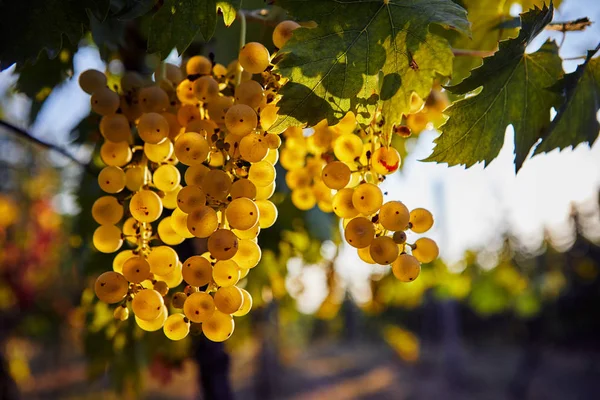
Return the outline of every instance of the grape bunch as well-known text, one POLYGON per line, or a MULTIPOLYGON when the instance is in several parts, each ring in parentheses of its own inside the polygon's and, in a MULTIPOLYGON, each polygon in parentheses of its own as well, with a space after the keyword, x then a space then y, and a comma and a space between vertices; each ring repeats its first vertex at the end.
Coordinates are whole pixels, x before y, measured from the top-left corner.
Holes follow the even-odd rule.
MULTIPOLYGON (((260 231, 274 225, 278 209, 269 199, 275 190, 276 164, 281 140, 278 134, 267 133, 259 121, 259 115, 276 117, 272 104, 277 98, 278 78, 266 71, 270 64, 270 53, 261 43, 248 43, 240 51, 238 59, 226 67, 201 56, 192 57, 181 67, 165 63, 155 72, 153 81, 133 72, 126 72, 113 90, 107 87, 107 77, 101 71, 89 70, 81 74, 79 81, 81 88, 91 95, 91 109, 102 117, 98 128, 104 140, 99 154, 105 166, 98 175, 98 185, 107 194, 96 200, 92 208, 93 219, 100 225, 93 234, 93 245, 102 253, 114 253, 113 270, 100 275, 95 282, 95 293, 102 302, 117 304, 113 314, 117 320, 127 320, 132 310, 138 327, 147 331, 163 330, 165 335, 172 340, 181 340, 190 333, 202 333, 210 340, 219 342, 228 339, 234 331, 234 318, 246 315, 252 307, 252 296, 237 285, 261 259, 261 250, 256 241, 260 231), (192 237, 202 239, 208 251, 181 261, 173 247, 192 237), (185 280, 185 290, 177 290, 185 280)), ((273 37, 281 39, 281 31, 273 37)))

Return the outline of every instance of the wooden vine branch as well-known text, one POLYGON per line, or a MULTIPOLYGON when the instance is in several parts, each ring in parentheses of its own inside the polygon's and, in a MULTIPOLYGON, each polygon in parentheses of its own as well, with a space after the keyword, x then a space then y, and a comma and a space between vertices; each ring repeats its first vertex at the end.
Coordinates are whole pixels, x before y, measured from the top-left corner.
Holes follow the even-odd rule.
POLYGON ((582 31, 593 24, 588 17, 584 17, 572 21, 562 22, 557 22, 551 23, 545 27, 546 30, 550 30, 562 32, 578 31, 582 31))

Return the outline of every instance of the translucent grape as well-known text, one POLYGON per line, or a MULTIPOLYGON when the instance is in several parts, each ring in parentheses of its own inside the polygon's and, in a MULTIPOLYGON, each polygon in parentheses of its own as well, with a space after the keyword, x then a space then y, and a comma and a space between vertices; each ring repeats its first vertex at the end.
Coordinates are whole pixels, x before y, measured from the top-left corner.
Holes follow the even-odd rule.
POLYGON ((125 261, 123 265, 123 275, 129 282, 134 283, 140 283, 150 277, 151 268, 147 260, 140 256, 132 257, 125 261))
POLYGON ((272 35, 272 39, 275 46, 280 50, 285 44, 292 36, 294 30, 300 27, 300 25, 294 21, 286 20, 279 23, 275 28, 272 35))
POLYGON ((344 163, 339 161, 335 161, 326 165, 322 172, 322 179, 326 186, 332 189, 338 190, 342 189, 347 186, 350 180, 351 175, 351 171, 349 167, 344 163))
POLYGON ((173 294, 171 302, 171 306, 178 309, 182 309, 184 306, 184 304, 188 297, 184 292, 177 292, 173 294))
POLYGON ((286 183, 288 187, 292 190, 296 189, 310 186, 312 183, 313 177, 306 168, 300 168, 294 170, 288 171, 285 177, 286 183))
POLYGON ((239 317, 247 315, 251 309, 252 308, 253 300, 249 292, 244 289, 240 289, 243 295, 243 303, 241 308, 232 315, 238 317, 239 317))
POLYGON ((210 170, 210 168, 202 164, 196 164, 198 165, 193 165, 188 168, 187 169, 184 176, 185 183, 189 186, 201 186, 202 181, 205 176, 210 170))
POLYGON ((166 92, 162 88, 155 86, 148 86, 150 87, 142 88, 139 92, 139 102, 141 106, 143 111, 147 113, 157 113, 163 111, 169 107, 169 98, 166 92))
POLYGON ((122 232, 128 242, 133 244, 137 244, 137 238, 139 226, 138 221, 131 217, 126 219, 124 223, 123 222, 122 232))
POLYGON ((253 74, 257 74, 262 72, 269 66, 270 60, 270 54, 266 47, 260 43, 256 42, 251 42, 244 45, 240 51, 238 60, 243 69, 253 74))
POLYGON ((253 80, 249 80, 241 83, 236 87, 234 96, 237 104, 244 104, 256 110, 261 104, 265 98, 264 88, 257 82, 253 80))
POLYGON ((439 249, 435 241, 431 239, 427 238, 420 238, 415 242, 415 246, 412 250, 412 254, 416 259, 422 263, 429 263, 435 260, 439 255, 439 249))
POLYGON ((129 316, 129 312, 128 308, 124 305, 123 306, 117 307, 115 309, 113 313, 113 317, 118 320, 123 321, 127 320, 129 316))
POLYGON ((153 162, 158 163, 162 163, 169 159, 173 153, 174 147, 172 141, 168 139, 163 141, 158 144, 144 143, 144 152, 148 159, 153 162))
POLYGON ((169 192, 175 189, 180 183, 181 178, 179 170, 175 166, 168 164, 164 164, 155 170, 153 176, 153 182, 156 188, 164 192, 169 192))
POLYGON ((216 310, 211 317, 207 321, 202 324, 202 331, 208 339, 214 342, 221 342, 228 339, 232 334, 235 328, 235 324, 233 319, 231 316, 216 310))
POLYGON ((251 133, 245 136, 240 140, 239 145, 239 151, 242 158, 247 161, 254 163, 258 162, 264 159, 268 152, 269 148, 264 135, 251 133))
POLYGON ((245 240, 255 239, 258 235, 260 231, 260 226, 258 222, 256 225, 251 228, 247 230, 240 230, 234 229, 233 231, 236 236, 240 239, 247 239, 245 240))
POLYGON ((121 168, 114 166, 107 166, 101 170, 98 176, 98 182, 101 189, 105 192, 113 194, 122 191, 125 187, 126 180, 125 173, 121 168))
POLYGON ((164 192, 164 196, 162 198, 163 207, 169 209, 175 209, 177 206, 177 200, 179 192, 182 190, 182 186, 179 183, 173 190, 166 192, 164 192))
POLYGON ((176 91, 177 97, 182 104, 189 104, 194 105, 198 103, 198 99, 197 99, 193 89, 194 83, 188 80, 189 79, 185 79, 178 84, 176 91))
POLYGON ((182 130, 182 126, 179 123, 176 115, 173 114, 168 112, 164 112, 160 114, 167 120, 167 121, 169 125, 169 133, 168 137, 173 144, 180 134, 182 130))
POLYGON ((341 218, 352 218, 358 215, 359 211, 355 208, 353 202, 353 198, 354 190, 349 188, 345 188, 338 191, 333 197, 332 202, 333 210, 336 215, 341 218))
POLYGON ((178 159, 185 165, 191 166, 201 164, 206 160, 210 150, 208 142, 201 134, 193 132, 187 132, 179 136, 179 137, 175 143, 174 151, 178 159))
POLYGON ((160 197, 155 192, 148 190, 140 190, 131 198, 129 207, 131 215, 138 221, 143 222, 152 222, 157 220, 162 213, 163 207, 160 197))
POLYGON ((250 199, 242 197, 233 200, 227 207, 225 211, 225 215, 230 226, 235 229, 246 230, 254 226, 259 220, 259 210, 256 204, 250 199))
POLYGON ((152 144, 157 144, 166 139, 169 135, 169 123, 161 114, 152 112, 141 115, 137 125, 139 137, 145 142, 152 144))
POLYGON ((428 231, 432 227, 434 222, 432 214, 427 210, 423 208, 415 208, 410 213, 410 218, 411 230, 416 233, 423 233, 428 231))
POLYGON ((403 244, 406 242, 407 236, 405 232, 403 231, 398 231, 393 233, 392 239, 393 239, 395 243, 399 244, 403 244))
POLYGON ((212 235, 217 229, 219 224, 219 220, 216 212, 211 207, 202 205, 192 210, 192 211, 187 218, 187 229, 195 236, 201 238, 206 238, 212 235))
POLYGON ((115 225, 122 219, 124 212, 123 207, 115 197, 111 196, 104 196, 97 199, 92 206, 92 216, 97 223, 101 225, 115 225))
POLYGON ((210 294, 203 292, 197 292, 190 295, 185 301, 183 308, 184 312, 188 319, 193 322, 200 323, 204 322, 210 318, 216 310, 215 309, 215 302, 210 294))
POLYGON ((162 276, 166 276, 175 270, 179 260, 177 252, 170 247, 166 246, 158 246, 152 248, 152 250, 148 256, 148 262, 150 271, 154 274, 162 276))
POLYGON ((218 229, 209 237, 207 245, 208 250, 215 259, 220 260, 227 260, 233 257, 236 253, 238 249, 238 239, 232 231, 224 229, 218 229))
POLYGON ((401 231, 407 228, 409 222, 410 216, 408 208, 404 204, 399 201, 390 201, 382 205, 379 214, 379 222, 385 229, 393 231, 401 231))
POLYGON ((226 287, 235 285, 239 281, 240 277, 240 269, 236 262, 232 260, 221 260, 216 262, 213 268, 212 275, 214 282, 221 287, 226 287))
POLYGON ((132 303, 132 309, 136 316, 141 319, 147 321, 151 321, 155 319, 159 316, 164 305, 163 297, 156 291, 152 289, 144 289, 135 294, 132 303))
POLYGON ((387 265, 393 262, 398 256, 399 250, 397 245, 392 238, 385 236, 381 236, 373 239, 370 245, 370 255, 373 260, 377 263, 383 265, 387 265))
POLYGON ((232 199, 245 198, 254 199, 257 195, 257 189, 255 185, 249 180, 244 178, 242 178, 235 181, 232 185, 230 191, 230 195, 232 199))
POLYGON ((361 156, 363 148, 363 143, 361 139, 358 135, 352 134, 343 134, 338 137, 334 142, 334 153, 337 159, 343 162, 350 163, 357 159, 361 156))
POLYGON ((160 239, 164 244, 172 246, 177 245, 183 242, 185 238, 179 235, 175 231, 172 227, 171 222, 171 216, 166 217, 160 221, 157 230, 160 239))
POLYGON ((186 64, 186 73, 189 75, 209 75, 212 70, 212 62, 206 57, 199 55, 191 57, 186 64))
POLYGON ((182 263, 178 262, 173 270, 169 274, 165 275, 155 275, 155 279, 163 281, 168 285, 169 288, 173 288, 179 286, 183 282, 182 267, 182 263))
POLYGON ((413 256, 406 254, 401 254, 391 265, 393 274, 396 278, 402 282, 410 282, 415 280, 420 274, 421 268, 419 261, 413 256))
POLYGON ((370 245, 366 247, 357 249, 357 253, 360 259, 366 263, 371 264, 376 264, 376 263, 373 259, 370 254, 370 245))
POLYGON ((271 201, 267 200, 257 200, 255 203, 259 210, 259 225, 261 229, 265 229, 270 227, 274 224, 276 220, 278 215, 278 211, 276 206, 271 201))
POLYGON ((113 115, 106 115, 101 118, 99 128, 100 132, 105 139, 115 143, 128 141, 131 135, 131 131, 129 122, 125 116, 121 114, 115 114, 113 115))
POLYGON ((113 225, 101 225, 94 231, 93 238, 93 244, 95 248, 99 251, 103 253, 112 253, 118 250, 122 245, 123 241, 121 235, 121 230, 117 227, 113 225))
POLYGON ((245 135, 253 131, 257 127, 258 119, 256 112, 249 106, 244 104, 236 104, 228 109, 225 115, 225 124, 229 132, 238 135, 245 135))
POLYGON ((279 108, 275 104, 271 103, 262 109, 260 113, 260 120, 261 126, 263 130, 268 130, 273 124, 276 120, 278 116, 278 112, 279 108))
POLYGON ((270 198, 274 194, 276 187, 275 183, 274 181, 269 184, 269 185, 262 187, 256 187, 256 200, 266 200, 270 198))
POLYGON ((261 258, 261 250, 259 245, 253 241, 248 239, 240 239, 238 242, 238 250, 236 254, 231 259, 236 262, 239 268, 244 269, 250 269, 255 267, 259 262, 261 258))
POLYGON ((144 320, 140 318, 136 315, 135 318, 137 324, 142 330, 150 332, 158 330, 162 328, 166 321, 168 317, 168 311, 167 306, 163 305, 157 318, 149 321, 144 320))
POLYGON ((104 303, 112 304, 123 300, 126 296, 128 292, 129 284, 127 280, 119 273, 112 271, 108 271, 100 275, 95 282, 94 288, 96 296, 104 303))
POLYGON ((114 257, 112 265, 113 271, 117 272, 121 274, 123 273, 123 266, 126 261, 131 258, 135 256, 135 255, 132 250, 124 250, 120 252, 114 257))
POLYGON ((90 100, 92 110, 98 114, 105 116, 115 114, 119 107, 120 103, 119 95, 111 90, 105 87, 103 87, 95 91, 92 95, 90 100))
POLYGON ((213 268, 208 260, 201 256, 191 256, 183 263, 182 272, 184 280, 190 285, 197 287, 201 287, 207 285, 212 280, 212 270, 213 268))
POLYGON ((184 238, 193 238, 194 236, 188 228, 188 214, 185 213, 178 208, 176 208, 173 212, 171 216, 171 226, 176 233, 178 235, 184 238))
POLYGON ((153 286, 153 289, 157 291, 163 297, 167 295, 169 291, 169 287, 165 282, 161 281, 156 281, 153 286))
POLYGON ((189 105, 183 105, 178 109, 177 114, 177 118, 180 125, 186 127, 190 123, 194 121, 198 121, 202 118, 199 110, 197 106, 188 104, 189 105))
POLYGON ((379 174, 383 175, 387 175, 397 171, 400 165, 400 156, 397 150, 391 146, 389 147, 381 147, 376 150, 371 156, 371 166, 373 171, 379 174))
POLYGON ((269 185, 274 182, 276 175, 275 167, 265 160, 252 164, 249 170, 248 178, 258 187, 264 187, 269 185))
POLYGON ((369 183, 361 183, 354 191, 352 198, 352 202, 356 210, 365 215, 370 215, 375 213, 379 210, 383 203, 383 195, 381 189, 377 185, 369 183))
POLYGON ((206 195, 199 186, 187 186, 182 188, 177 197, 177 206, 184 212, 188 214, 194 210, 206 204, 206 195))
MULTIPOLYGON (((278 149, 281 145, 282 142, 280 136, 276 134, 270 133, 266 135, 267 146, 268 144, 269 149, 273 150, 278 149)), ((274 154, 276 153, 275 151, 274 154)))
POLYGON ((196 98, 203 102, 209 103, 215 101, 219 96, 219 86, 216 80, 209 76, 204 76, 194 81, 193 86, 193 90, 196 98))
POLYGON ((373 224, 369 219, 362 217, 356 217, 349 222, 344 231, 346 241, 352 246, 356 248, 363 248, 369 246, 373 242, 375 231, 373 224))
POLYGON ((227 111, 233 104, 233 98, 226 96, 219 96, 208 104, 207 109, 209 117, 220 126, 225 126, 225 115, 227 111))
POLYGON ((232 314, 240 310, 243 304, 244 299, 243 294, 240 289, 236 286, 232 286, 228 287, 222 287, 218 289, 214 296, 214 303, 218 311, 227 314, 232 314))
POLYGON ((107 84, 107 79, 105 74, 97 70, 89 69, 81 73, 78 80, 80 88, 88 94, 92 94, 97 91, 101 89, 106 88, 107 84))
POLYGON ((313 192, 312 188, 308 187, 304 187, 302 188, 298 188, 292 191, 291 198, 293 204, 300 210, 308 210, 312 208, 316 205, 317 200, 313 192))
POLYGON ((217 200, 224 200, 229 193, 232 183, 230 176, 225 172, 221 170, 215 169, 207 172, 204 176, 202 180, 201 188, 203 189, 207 196, 217 200))
POLYGON ((126 188, 133 192, 139 191, 144 184, 145 169, 140 167, 133 167, 129 168, 125 171, 126 183, 126 188))
POLYGON ((123 141, 114 143, 116 142, 105 141, 100 150, 100 154, 103 162, 109 166, 113 166, 122 167, 130 162, 132 157, 132 153, 128 143, 123 141))
POLYGON ((182 340, 184 338, 189 334, 190 328, 190 323, 184 315, 179 313, 175 313, 170 315, 165 322, 163 327, 163 331, 166 337, 174 341, 182 340))

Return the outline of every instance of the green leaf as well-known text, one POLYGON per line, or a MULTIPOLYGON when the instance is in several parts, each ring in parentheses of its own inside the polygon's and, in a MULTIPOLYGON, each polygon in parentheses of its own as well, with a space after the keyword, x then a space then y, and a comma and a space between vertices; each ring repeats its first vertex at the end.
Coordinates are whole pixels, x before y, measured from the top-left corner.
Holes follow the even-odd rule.
POLYGON ((155 14, 152 19, 148 40, 148 47, 150 52, 158 52, 164 59, 174 47, 181 55, 198 34, 205 41, 211 40, 217 25, 217 10, 221 11, 225 23, 228 27, 235 19, 237 11, 241 4, 241 0, 166 0, 163 5, 155 14))
POLYGON ((597 118, 597 113, 600 108, 600 58, 591 59, 599 49, 595 50, 589 51, 585 62, 579 66, 575 72, 566 75, 552 88, 564 94, 565 101, 559 109, 549 129, 549 133, 535 150, 535 154, 547 152, 557 148, 562 149, 570 146, 574 147, 581 143, 592 144, 596 139, 600 131, 600 125, 597 118))
POLYGON ((365 0, 281 0, 276 2, 300 20, 314 20, 319 24, 315 29, 298 28, 282 50, 283 55, 275 70, 290 81, 281 89, 282 99, 278 104, 280 116, 271 129, 276 130, 305 123, 314 124, 325 118, 331 125, 340 120, 348 111, 354 111, 362 124, 368 123, 379 102, 386 119, 386 129, 401 121, 402 114, 409 111, 410 98, 413 91, 425 99, 437 74, 447 76, 451 74, 452 52, 446 39, 429 31, 430 24, 437 24, 466 33, 470 30, 465 10, 450 0, 373 1, 365 0))
POLYGON ((497 156, 503 144, 507 125, 512 124, 515 132, 516 169, 520 169, 531 148, 539 139, 550 124, 550 109, 561 101, 556 93, 546 89, 555 84, 562 74, 561 60, 558 54, 558 48, 554 42, 547 42, 534 54, 525 54, 525 48, 544 28, 552 19, 553 11, 552 7, 540 9, 536 8, 521 15, 522 28, 517 38, 501 42, 499 51, 493 56, 486 59, 480 68, 473 70, 472 75, 459 84, 448 89, 454 93, 465 94, 483 87, 480 93, 455 103, 445 112, 449 117, 448 121, 440 128, 442 135, 436 139, 433 154, 425 160, 455 165, 463 164, 469 167, 478 162, 483 161, 485 165, 497 156))
POLYGON ((0 13, 2 20, 0 27, 0 37, 4 38, 3 45, 0 51, 0 69, 4 69, 15 63, 21 64, 28 60, 35 60, 41 51, 45 48, 51 58, 58 54, 63 45, 65 36, 73 44, 77 43, 89 26, 88 12, 100 19, 105 19, 110 2, 109 0, 41 0, 19 1, 12 0, 0 2, 0 13))

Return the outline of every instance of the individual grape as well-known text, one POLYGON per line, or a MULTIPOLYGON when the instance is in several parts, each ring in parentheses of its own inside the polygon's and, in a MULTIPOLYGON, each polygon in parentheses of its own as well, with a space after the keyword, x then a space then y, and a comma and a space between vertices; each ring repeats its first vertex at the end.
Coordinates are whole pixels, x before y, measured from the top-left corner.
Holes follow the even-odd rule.
POLYGON ((251 42, 244 45, 240 51, 238 60, 243 69, 253 74, 257 74, 262 72, 269 66, 270 60, 270 54, 266 47, 260 43, 256 42, 251 42))
POLYGON ((182 340, 184 338, 189 334, 190 328, 190 324, 187 318, 183 314, 179 313, 176 313, 169 316, 165 322, 163 327, 163 331, 166 337, 174 341, 182 340))
POLYGON ((171 216, 171 226, 176 234, 184 238, 193 238, 194 236, 188 228, 188 214, 185 213, 178 208, 176 208, 173 212, 171 216))
POLYGON ((123 274, 128 281, 132 283, 140 283, 145 280, 149 279, 151 270, 149 263, 141 255, 136 257, 132 257, 125 261, 123 265, 123 274))
POLYGON ((228 96, 219 96, 210 102, 207 107, 208 114, 211 120, 212 120, 220 126, 225 126, 225 115, 228 109, 233 106, 233 98, 228 96))
POLYGON ((188 214, 194 210, 206 204, 206 195, 199 186, 187 186, 182 188, 177 197, 177 206, 184 212, 188 214))
POLYGON ((373 224, 370 220, 364 217, 356 217, 351 220, 345 228, 344 234, 347 242, 352 246, 356 248, 363 248, 369 246, 373 242, 375 231, 373 224))
POLYGON ((343 134, 338 137, 334 142, 333 147, 336 158, 341 161, 347 163, 351 163, 360 157, 362 153, 363 147, 363 143, 361 139, 358 135, 352 134, 343 134))
POLYGON ((242 197, 232 200, 225 210, 225 215, 230 226, 233 228, 241 230, 247 230, 254 226, 259 220, 259 210, 255 202, 247 198, 242 197))
POLYGON ((211 317, 207 321, 202 324, 202 331, 208 339, 214 342, 222 342, 228 339, 232 334, 235 328, 235 324, 233 319, 231 316, 216 310, 211 317))
POLYGON ((376 264, 376 263, 371 256, 370 251, 370 245, 366 247, 357 249, 357 253, 360 259, 366 263, 371 264, 376 264))
POLYGON ((144 84, 144 78, 139 73, 132 71, 128 71, 124 73, 121 79, 121 89, 125 92, 130 92, 137 89, 141 88, 144 84))
POLYGON ((353 200, 354 189, 345 188, 338 191, 333 197, 332 202, 333 210, 336 215, 341 218, 352 218, 358 215, 359 211, 354 207, 353 200))
MULTIPOLYGON (((255 239, 258 235, 261 229, 259 223, 256 224, 256 225, 251 228, 247 230, 241 230, 233 229, 234 234, 240 239, 251 240, 251 239, 255 239)), ((239 248, 238 251, 239 253, 239 248)))
POLYGON ((178 309, 182 309, 184 306, 184 304, 188 297, 184 292, 177 292, 173 294, 171 302, 171 306, 178 309))
POLYGON ((236 104, 228 109, 225 115, 225 124, 229 132, 238 135, 246 135, 253 131, 257 127, 258 119, 256 112, 249 106, 244 104, 236 104))
POLYGON ((131 215, 138 221, 143 222, 153 222, 157 220, 162 213, 163 207, 160 197, 155 192, 148 190, 140 190, 131 198, 129 207, 131 215))
POLYGON ((410 216, 408 208, 400 201, 390 201, 382 205, 379 214, 379 222, 386 230, 395 231, 401 231, 407 228, 409 222, 410 216))
POLYGON ((193 132, 187 132, 181 135, 180 135, 175 144, 174 150, 177 157, 184 165, 191 166, 201 164, 206 160, 210 150, 208 142, 201 134, 193 132))
POLYGON ((372 170, 378 174, 383 175, 388 175, 398 170, 400 163, 400 156, 398 152, 395 148, 391 147, 379 147, 371 156, 371 164, 372 170))
POLYGON ((137 244, 137 239, 139 226, 137 221, 131 217, 126 219, 124 223, 123 222, 122 232, 128 242, 133 244, 137 244))
POLYGON ((381 236, 374 238, 370 245, 370 255, 373 260, 377 263, 383 265, 387 265, 393 262, 398 256, 399 250, 397 245, 392 238, 385 236, 381 236))
POLYGON ((99 251, 103 253, 112 253, 118 250, 122 245, 123 241, 121 236, 121 232, 119 228, 113 225, 101 225, 94 231, 93 238, 93 244, 95 248, 99 251))
POLYGON ((261 161, 265 158, 269 150, 268 145, 264 136, 259 134, 250 133, 242 138, 239 143, 239 151, 242 158, 247 161, 254 163, 261 161))
POLYGON ((180 125, 186 127, 190 123, 194 121, 201 121, 201 115, 199 110, 197 106, 188 104, 189 105, 182 105, 177 112, 177 118, 180 125))
POLYGON ((202 180, 201 188, 203 189, 207 196, 217 200, 224 200, 229 193, 232 183, 230 176, 224 171, 216 169, 207 172, 202 180))
POLYGON ((169 291, 169 286, 163 281, 156 281, 153 286, 153 289, 157 291, 163 297, 167 295, 169 291))
POLYGON ((165 275, 155 275, 155 278, 165 282, 169 288, 174 288, 178 286, 183 282, 182 267, 181 262, 178 262, 173 270, 169 274, 165 275))
POLYGON ((434 222, 432 214, 427 210, 423 208, 415 208, 410 213, 410 218, 411 230, 416 233, 423 233, 428 231, 432 226, 434 222))
POLYGON ((278 215, 278 211, 276 206, 272 202, 268 200, 258 200, 254 203, 257 205, 259 212, 259 225, 261 229, 265 229, 270 227, 274 224, 276 220, 278 215))
POLYGON ((257 187, 264 187, 269 185, 274 182, 276 176, 276 172, 274 166, 265 160, 252 164, 249 170, 248 177, 257 187))
MULTIPOLYGON (((195 120, 189 123, 185 128, 185 132, 196 132, 200 133, 209 140, 214 133, 218 133, 219 126, 213 121, 209 119, 205 119, 203 120, 195 120)), ((210 145, 215 143, 209 142, 210 145)))
POLYGON ((239 317, 247 315, 251 309, 252 308, 253 300, 249 292, 244 289, 240 289, 243 295, 243 303, 241 308, 232 315, 238 317, 239 317))
POLYGON ((350 180, 351 175, 351 171, 349 167, 344 163, 339 161, 335 161, 326 165, 322 172, 322 178, 324 183, 331 189, 340 190, 347 186, 350 180))
POLYGON ((225 163, 225 155, 219 150, 214 150, 209 153, 208 160, 208 165, 211 167, 215 168, 222 167, 225 163))
POLYGON ((183 264, 182 274, 185 281, 190 285, 197 287, 201 287, 207 285, 212 280, 212 270, 213 268, 208 260, 201 256, 191 256, 183 264))
POLYGON ((163 327, 168 317, 168 311, 167 306, 163 305, 157 318, 147 321, 140 318, 136 315, 135 318, 137 324, 142 330, 150 332, 159 330, 163 327))
POLYGON ((261 250, 259 245, 253 241, 248 239, 240 239, 238 242, 238 250, 236 254, 232 257, 232 260, 235 261, 239 268, 244 269, 250 269, 255 267, 259 262, 261 258, 261 250))
POLYGON ((232 260, 220 260, 215 263, 212 273, 212 277, 215 283, 221 287, 226 287, 236 285, 240 278, 240 269, 236 262, 232 260))
POLYGON ((169 192, 175 189, 180 183, 181 178, 179 170, 175 166, 168 164, 164 164, 166 165, 162 165, 154 171, 153 178, 153 182, 156 188, 164 192, 169 192))
POLYGON ((121 167, 129 163, 132 157, 132 153, 128 143, 123 141, 114 143, 116 142, 105 141, 101 147, 100 153, 102 160, 106 165, 110 166, 114 166, 121 167))
POLYGON ((113 270, 114 271, 121 274, 123 273, 123 266, 126 261, 131 258, 135 256, 135 255, 132 250, 123 250, 116 255, 113 260, 112 266, 113 270))
POLYGON ((242 178, 235 181, 232 185, 230 191, 230 195, 232 199, 245 198, 254 199, 257 195, 257 189, 255 185, 249 180, 244 178, 242 178))
POLYGON ((234 233, 229 230, 223 229, 217 229, 209 238, 207 244, 208 250, 215 259, 220 260, 227 260, 233 257, 236 253, 238 249, 238 240, 234 233))
POLYGON ((239 84, 236 88, 234 96, 237 104, 244 104, 254 109, 258 108, 264 100, 266 96, 263 87, 259 83, 253 80, 249 80, 239 84))
POLYGON ((191 57, 186 64, 186 71, 187 75, 210 75, 213 67, 212 62, 206 57, 199 55, 191 57))
POLYGON ((128 292, 129 284, 122 274, 112 271, 108 271, 100 275, 95 282, 95 286, 94 287, 95 293, 99 300, 105 303, 110 304, 116 303, 123 300, 126 296, 128 292))
POLYGON ((293 148, 286 144, 286 148, 281 151, 280 160, 281 158, 281 164, 286 170, 290 171, 298 169, 304 167, 306 158, 306 150, 302 149, 293 148))
POLYGON ((115 114, 119 107, 120 103, 120 99, 118 94, 107 88, 104 87, 97 90, 92 94, 91 99, 91 106, 92 110, 98 114, 105 116, 115 114))
POLYGON ((178 84, 176 91, 177 97, 182 104, 186 104, 195 105, 198 103, 198 99, 197 99, 193 89, 194 83, 187 79, 185 79, 178 84))
POLYGON ((142 115, 139 120, 137 125, 139 137, 145 142, 152 144, 158 144, 164 140, 169 136, 169 123, 161 114, 154 112, 150 112, 142 115))
POLYGON ((395 231, 392 237, 395 243, 401 245, 399 244, 403 244, 406 242, 407 236, 405 232, 403 231, 397 231, 396 233, 395 231))
POLYGON ((379 210, 383 203, 383 195, 381 189, 377 185, 369 183, 361 183, 354 191, 352 198, 352 202, 356 210, 365 215, 370 215, 375 213, 379 210))
POLYGON ((155 86, 151 86, 141 89, 139 92, 139 102, 141 105, 143 111, 147 113, 158 113, 163 111, 168 108, 170 104, 168 95, 162 88, 155 86))
POLYGON ((169 274, 175 270, 179 260, 177 252, 170 247, 166 246, 159 246, 151 248, 153 249, 148 256, 149 271, 156 275, 165 276, 169 274))
POLYGON ((82 90, 91 95, 101 89, 106 88, 107 84, 107 79, 105 74, 97 70, 89 69, 81 73, 78 80, 80 86, 82 90))
POLYGON ((268 200, 274 194, 276 187, 276 186, 274 181, 267 186, 261 187, 256 187, 256 200, 268 200))
POLYGON ((183 306, 184 312, 187 318, 193 322, 200 323, 204 322, 210 318, 216 310, 215 309, 215 302, 209 294, 205 292, 197 292, 188 296, 183 306))
POLYGON ((410 282, 415 280, 420 274, 421 268, 419 261, 413 256, 406 254, 401 254, 391 265, 393 274, 396 278, 402 282, 410 282))
POLYGON ((198 165, 193 165, 188 168, 187 169, 184 176, 185 183, 189 186, 201 186, 202 181, 205 176, 211 169, 202 164, 196 164, 198 165))
MULTIPOLYGON (((277 119, 278 115, 279 107, 272 103, 261 109, 260 114, 260 123, 263 130, 267 130, 272 127, 272 126, 277 119)), ((279 133, 278 131, 273 133, 279 133)))
MULTIPOLYGON (((282 142, 280 136, 276 134, 270 133, 266 135, 266 138, 267 144, 270 150, 274 150, 278 149, 281 145, 282 142)), ((277 154, 277 152, 273 152, 272 154, 277 154)), ((273 165, 276 162, 272 162, 273 165)))
POLYGON ((435 241, 431 239, 427 238, 418 238, 412 250, 412 254, 416 259, 422 263, 429 263, 435 260, 439 255, 439 249, 435 241))
POLYGON ((114 166, 107 166, 101 170, 98 176, 98 182, 101 189, 105 192, 113 194, 121 192, 125 187, 126 180, 125 173, 121 168, 114 166))
POLYGON ((244 279, 249 273, 249 269, 241 269, 240 267, 240 280, 244 279))
POLYGON ((236 286, 232 286, 228 287, 222 287, 218 289, 214 296, 214 303, 218 311, 227 314, 232 314, 240 310, 243 304, 244 299, 243 294, 240 289, 236 286))
POLYGON ((285 177, 286 183, 288 187, 292 190, 294 190, 299 188, 310 187, 312 183, 313 177, 309 172, 307 168, 301 168, 289 171, 288 171, 285 177))
POLYGON ((213 67, 212 71, 214 76, 215 76, 219 79, 220 79, 224 78, 227 74, 227 69, 224 65, 217 63, 213 66, 213 67))
POLYGON ((171 216, 163 218, 159 223, 157 230, 160 240, 165 244, 171 246, 177 245, 183 242, 185 238, 179 235, 175 231, 172 227, 171 222, 171 216))
POLYGON ((182 190, 182 186, 179 183, 173 190, 166 192, 164 192, 164 196, 162 198, 163 207, 169 209, 173 209, 177 208, 177 200, 179 192, 182 190))
POLYGON ((101 118, 99 128, 100 132, 105 139, 115 143, 124 142, 128 141, 131 136, 131 131, 129 122, 125 116, 121 114, 115 114, 111 115, 106 115, 101 118))
POLYGON ((115 225, 122 219, 124 212, 123 207, 115 197, 111 196, 102 196, 95 201, 92 207, 92 216, 97 223, 101 225, 115 225))
POLYGON ((146 173, 145 169, 141 167, 133 166, 135 167, 129 168, 125 171, 126 185, 127 189, 133 192, 139 191, 144 184, 144 176, 146 173))
POLYGON ((195 236, 201 238, 206 238, 212 235, 217 229, 219 225, 219 219, 216 212, 211 207, 202 205, 192 211, 187 218, 187 229, 195 236))
POLYGON ((141 319, 147 321, 151 321, 157 318, 161 313, 164 302, 163 297, 156 291, 152 289, 144 289, 135 294, 132 303, 132 309, 136 316, 141 319))
POLYGON ((300 210, 308 210, 312 208, 317 204, 317 200, 313 192, 312 188, 308 187, 304 187, 302 188, 298 188, 292 191, 291 196, 292 203, 300 210))
POLYGON ((170 158, 173 153, 174 147, 172 141, 167 139, 163 141, 158 144, 144 143, 144 153, 149 160, 156 163, 162 163, 166 161, 170 158))
POLYGON ((127 320, 129 317, 129 311, 126 305, 122 305, 122 306, 117 307, 114 309, 113 316, 116 320, 123 321, 127 320))
POLYGON ((294 21, 286 20, 279 23, 275 28, 272 35, 272 39, 275 46, 279 49, 283 48, 285 44, 292 36, 294 30, 300 27, 300 25, 294 21))
POLYGON ((197 99, 203 102, 210 103, 215 101, 219 96, 219 86, 217 81, 213 78, 209 76, 204 76, 194 81, 193 86, 193 90, 195 95, 197 99))
POLYGON ((179 123, 176 115, 172 113, 168 112, 163 112, 159 114, 164 117, 167 121, 169 126, 169 132, 168 137, 172 143, 174 143, 182 131, 182 127, 179 123))

